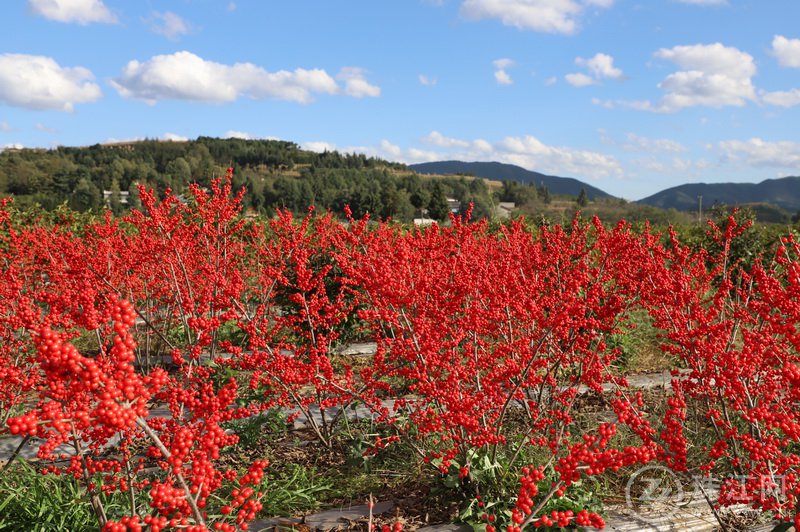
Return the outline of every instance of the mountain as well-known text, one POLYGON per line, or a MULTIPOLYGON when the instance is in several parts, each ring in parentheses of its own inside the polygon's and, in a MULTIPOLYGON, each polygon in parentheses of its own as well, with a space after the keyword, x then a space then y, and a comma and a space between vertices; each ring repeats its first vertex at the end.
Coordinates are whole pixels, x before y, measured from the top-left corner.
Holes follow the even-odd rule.
POLYGON ((516 165, 494 162, 439 161, 409 165, 409 168, 421 174, 462 174, 502 181, 515 181, 546 186, 551 194, 577 196, 582 188, 586 190, 587 196, 591 199, 612 197, 612 196, 598 188, 592 186, 573 178, 560 177, 547 175, 525 169, 516 165))
POLYGON ((777 179, 769 179, 756 184, 750 183, 722 183, 708 184, 704 183, 686 184, 667 189, 638 201, 640 203, 668 209, 673 208, 684 211, 697 210, 699 205, 699 196, 702 196, 702 203, 704 207, 716 204, 723 204, 733 206, 747 204, 764 203, 780 207, 792 213, 800 211, 800 176, 791 176, 777 179))

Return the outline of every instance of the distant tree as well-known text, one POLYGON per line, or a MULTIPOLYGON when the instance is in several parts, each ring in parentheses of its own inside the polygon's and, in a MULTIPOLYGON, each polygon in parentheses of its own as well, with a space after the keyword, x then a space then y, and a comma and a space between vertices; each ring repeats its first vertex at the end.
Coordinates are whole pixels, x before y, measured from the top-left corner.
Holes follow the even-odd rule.
POLYGON ((115 177, 111 182, 109 203, 109 207, 114 214, 117 215, 121 215, 124 209, 121 200, 121 192, 119 182, 115 177))
POLYGON ((173 189, 177 191, 182 191, 185 184, 191 183, 192 176, 191 165, 182 157, 178 157, 166 164, 165 172, 173 189))
POLYGON ((494 209, 487 199, 486 195, 478 195, 476 196, 468 197, 466 202, 462 203, 461 208, 461 214, 465 214, 471 202, 473 207, 471 216, 473 220, 483 218, 492 218, 494 214, 494 209))
POLYGON ((576 202, 579 207, 584 207, 588 205, 588 197, 586 191, 584 187, 582 187, 577 197, 576 202))
POLYGON ((535 186, 521 183, 514 181, 503 181, 500 191, 498 192, 500 201, 505 202, 512 202, 519 206, 534 202, 538 196, 535 186))
POLYGON ((433 185, 428 205, 428 211, 431 218, 441 221, 445 220, 449 217, 450 211, 446 196, 442 185, 438 182, 433 185))
POLYGON ((131 210, 136 209, 141 211, 142 205, 140 200, 139 187, 139 183, 132 183, 128 190, 128 209, 131 210))
POLYGON ((254 179, 253 176, 248 176, 245 181, 246 193, 245 199, 249 198, 248 206, 258 212, 263 212, 265 206, 265 200, 263 192, 263 184, 254 179))
POLYGON ((486 185, 486 181, 481 178, 474 178, 469 183, 469 188, 471 193, 477 196, 484 195, 488 193, 488 189, 486 185))
POLYGON ((72 208, 82 212, 102 207, 102 193, 88 178, 81 178, 78 182, 75 189, 72 194, 69 203, 72 208))
POLYGON ((546 204, 550 204, 552 200, 551 195, 550 197, 549 189, 544 185, 542 185, 539 189, 538 191, 539 195, 544 203, 546 204))
POLYGON ((296 205, 300 204, 300 199, 301 193, 298 181, 292 178, 280 176, 273 184, 272 193, 268 195, 268 202, 272 207, 283 208, 291 210, 296 210, 296 205))
POLYGON ((46 182, 46 177, 37 167, 34 163, 13 154, 9 158, 7 165, 7 191, 11 194, 22 195, 29 194, 33 194, 43 189, 46 182))
POLYGON ((298 190, 298 195, 297 202, 295 206, 295 211, 300 212, 304 212, 311 206, 315 206, 315 194, 308 181, 301 181, 298 190))
POLYGON ((503 181, 501 188, 499 192, 499 197, 500 201, 505 202, 509 202, 516 201, 516 190, 520 185, 515 181, 503 181))
POLYGON ((416 174, 410 174, 403 179, 402 185, 408 192, 411 203, 417 209, 421 209, 426 208, 430 200, 430 193, 427 188, 423 185, 421 178, 416 174))
POLYGON ((408 220, 414 217, 414 208, 410 201, 409 195, 406 190, 399 189, 394 182, 389 182, 384 188, 382 192, 382 204, 383 208, 381 213, 381 217, 386 218, 390 218, 402 220, 408 220))
POLYGON ((214 176, 214 161, 207 146, 203 144, 196 143, 189 151, 185 160, 189 163, 191 176, 202 186, 208 186, 211 180, 214 176))

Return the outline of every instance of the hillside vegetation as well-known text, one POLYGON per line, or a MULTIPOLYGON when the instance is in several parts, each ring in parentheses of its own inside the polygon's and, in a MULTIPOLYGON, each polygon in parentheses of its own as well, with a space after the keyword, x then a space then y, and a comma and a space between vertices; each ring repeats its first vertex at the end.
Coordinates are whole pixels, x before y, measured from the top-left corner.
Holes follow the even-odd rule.
POLYGON ((760 220, 779 222, 800 210, 800 177, 793 176, 776 179, 770 179, 757 183, 691 183, 669 188, 643 199, 639 203, 667 209, 671 208, 687 211, 697 211, 701 204, 708 206, 716 205, 749 206, 757 212, 760 220))
MULTIPOLYGON (((272 216, 278 208, 303 214, 311 205, 344 217, 346 204, 357 218, 368 212, 373 218, 390 218, 406 223, 417 217, 447 221, 450 213, 464 214, 472 203, 472 217, 498 219, 520 215, 538 223, 567 223, 580 211, 583 217, 597 216, 610 223, 620 219, 664 225, 689 225, 699 223, 697 209, 688 212, 684 205, 636 203, 617 198, 575 179, 549 176, 502 163, 464 163, 456 161, 407 166, 359 154, 317 153, 301 149, 296 143, 276 140, 249 140, 202 137, 192 141, 174 142, 152 140, 54 149, 9 149, 0 153, 0 197, 13 196, 18 209, 37 207, 49 212, 64 204, 75 210, 99 212, 108 207, 118 215, 138 206, 138 185, 154 189, 160 196, 168 189, 183 195, 191 182, 207 187, 212 178, 223 174, 232 166, 234 189, 245 189, 244 208, 250 212, 272 216)), ((767 204, 752 206, 753 217, 762 222, 786 224, 790 220, 787 211, 767 204)))
POLYGON ((407 221, 424 212, 433 219, 446 220, 451 210, 446 198, 451 197, 466 205, 474 202, 477 215, 489 215, 493 199, 486 181, 466 178, 423 179, 402 165, 356 154, 318 153, 302 150, 296 143, 273 140, 246 140, 201 137, 193 141, 181 142, 147 141, 79 147, 61 147, 51 150, 7 150, 0 154, 0 196, 14 196, 21 208, 37 205, 49 211, 64 203, 79 211, 96 210, 108 206, 119 213, 136 204, 138 185, 143 185, 163 194, 168 188, 181 195, 193 181, 205 187, 230 166, 234 168, 234 187, 246 189, 245 208, 270 215, 278 207, 302 213, 311 205, 343 215, 345 205, 349 205, 355 217, 366 213, 383 218, 390 217, 407 221))
POLYGON ((461 174, 505 181, 514 181, 531 184, 547 188, 551 194, 577 197, 583 189, 589 199, 606 198, 612 198, 612 196, 604 191, 573 178, 548 175, 528 170, 515 165, 495 162, 440 161, 410 165, 410 168, 422 174, 461 174))

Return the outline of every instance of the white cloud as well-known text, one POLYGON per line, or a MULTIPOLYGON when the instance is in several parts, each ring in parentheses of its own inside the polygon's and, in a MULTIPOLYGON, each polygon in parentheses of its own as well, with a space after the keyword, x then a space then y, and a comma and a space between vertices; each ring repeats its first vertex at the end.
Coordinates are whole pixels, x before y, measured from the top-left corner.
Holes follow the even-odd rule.
POLYGON ((603 100, 596 97, 591 98, 591 104, 602 107, 606 109, 614 109, 616 106, 615 102, 608 100, 603 100))
POLYGON ((150 18, 146 19, 145 21, 153 32, 164 36, 172 40, 176 39, 180 36, 190 33, 190 25, 178 15, 169 11, 162 13, 154 11, 150 18))
POLYGON ((560 175, 573 175, 581 177, 598 178, 613 176, 620 176, 624 173, 618 160, 612 156, 593 151, 547 145, 535 137, 531 136, 524 137, 507 137, 494 145, 495 150, 492 155, 495 160, 514 164, 545 173, 550 173, 560 175))
POLYGON ((711 164, 707 161, 701 159, 697 160, 690 160, 674 157, 668 160, 660 160, 653 157, 644 157, 646 158, 633 159, 629 161, 632 167, 651 173, 660 173, 667 174, 673 177, 678 174, 684 179, 695 179, 700 176, 700 171, 710 168, 711 164))
POLYGON ((359 67, 343 67, 336 78, 345 82, 345 93, 349 96, 357 98, 370 97, 378 97, 381 92, 380 88, 367 82, 364 76, 365 70, 359 67))
POLYGON ((571 34, 576 32, 578 28, 578 19, 589 6, 607 8, 613 4, 613 0, 586 0, 582 2, 577 0, 463 0, 460 10, 461 16, 469 20, 498 19, 505 25, 515 27, 521 30, 527 30, 550 33, 571 34))
POLYGON ((668 49, 661 49, 654 54, 660 58, 668 60, 682 68, 699 71, 708 74, 718 74, 728 76, 735 79, 748 78, 756 74, 756 69, 752 56, 733 47, 727 47, 719 43, 705 45, 678 46, 668 49))
POLYGON ((224 133, 223 138, 229 139, 230 138, 246 140, 251 140, 256 138, 250 134, 246 132, 239 131, 233 130, 229 130, 224 133))
POLYGON ((441 154, 437 152, 431 151, 422 150, 415 148, 409 148, 406 152, 405 158, 407 162, 411 163, 420 162, 431 162, 441 160, 441 154))
POLYGON ((583 73, 573 73, 565 75, 565 80, 571 85, 575 87, 583 87, 592 85, 597 84, 596 80, 590 76, 583 73))
POLYGON ((185 142, 189 140, 188 137, 180 135, 173 133, 168 132, 161 136, 162 140, 177 142, 185 142))
POLYGON ((676 141, 668 139, 656 139, 640 136, 633 133, 628 133, 626 137, 626 142, 622 144, 622 148, 627 151, 637 151, 655 153, 663 152, 672 153, 680 153, 687 150, 686 146, 676 141))
MULTIPOLYGON (((269 74, 251 64, 238 64, 233 67, 205 60, 187 51, 183 51, 170 55, 158 55, 143 63, 133 60, 126 65, 121 76, 113 80, 112 84, 122 96, 146 100, 151 103, 166 99, 181 99, 217 102, 232 101, 239 97, 243 91, 242 85, 254 85, 253 78, 257 78, 260 73, 269 74)), ((299 97, 309 97, 304 90, 299 97)))
POLYGON ((429 134, 421 139, 424 143, 440 147, 451 148, 455 147, 462 148, 467 148, 470 143, 464 140, 446 137, 437 131, 433 131, 429 134))
POLYGON ((495 68, 500 70, 505 69, 511 67, 515 65, 515 61, 511 59, 507 58, 501 58, 493 61, 495 68))
POLYGON ((228 3, 227 10, 230 12, 236 11, 237 7, 236 3, 232 1, 228 3))
POLYGON ((10 132, 14 130, 6 121, 2 121, 1 123, 0 121, 0 132, 10 132))
POLYGON ((11 143, 0 146, 0 152, 9 149, 19 150, 24 149, 24 145, 23 145, 19 143, 11 143))
POLYGON ((700 158, 702 159, 697 159, 693 161, 694 167, 700 170, 706 170, 716 166, 716 163, 700 158))
POLYGON ((598 53, 589 59, 578 57, 575 60, 576 65, 584 67, 592 74, 591 76, 583 73, 572 73, 565 75, 565 80, 574 87, 583 87, 597 84, 601 79, 623 79, 623 71, 613 65, 614 58, 608 54, 598 53))
POLYGON ((336 150, 336 146, 334 144, 322 141, 309 141, 311 142, 306 142, 301 145, 302 149, 315 152, 320 153, 327 151, 331 152, 336 150))
POLYGON ((789 39, 781 35, 777 35, 773 37, 772 46, 772 51, 778 60, 779 64, 785 67, 800 68, 800 39, 789 39))
POLYGON ((437 78, 431 77, 430 77, 424 74, 420 74, 418 77, 419 83, 425 86, 435 86, 438 82, 437 78))
POLYGON ((770 92, 762 91, 760 94, 762 100, 768 104, 781 107, 791 107, 800 105, 800 89, 793 89, 789 91, 778 91, 770 92))
POLYGON ((752 138, 746 141, 736 140, 720 141, 715 147, 729 160, 755 167, 771 167, 800 169, 800 142, 788 141, 765 141, 759 138, 752 138))
POLYGON ((398 160, 402 155, 402 150, 399 146, 392 143, 385 139, 381 141, 380 148, 381 152, 388 154, 394 160, 398 160))
POLYGON ((326 151, 333 151, 337 150, 342 153, 360 153, 370 157, 375 157, 394 162, 400 162, 408 164, 441 160, 445 155, 439 152, 412 147, 405 149, 385 139, 376 146, 349 146, 338 148, 335 144, 323 141, 304 142, 301 146, 304 149, 320 153, 326 151))
POLYGON ((597 128, 599 139, 603 144, 608 145, 615 145, 616 143, 613 137, 608 131, 607 129, 603 128, 597 128))
POLYGON ((683 69, 667 76, 658 86, 666 93, 659 102, 641 101, 617 102, 623 105, 636 109, 657 112, 674 112, 684 108, 702 106, 718 108, 726 106, 743 107, 747 101, 756 101, 756 94, 752 79, 756 72, 756 67, 752 56, 733 47, 726 47, 719 43, 705 45, 678 46, 668 49, 660 49, 655 54, 657 58, 668 60, 683 69))
POLYGON ((552 76, 547 78, 544 82, 546 86, 550 86, 554 85, 558 82, 558 78, 556 76, 552 76))
POLYGON ((651 138, 638 135, 632 132, 627 133, 624 141, 620 142, 606 129, 600 128, 598 131, 599 138, 602 143, 606 145, 619 147, 628 152, 639 152, 655 154, 671 153, 675 154, 684 152, 688 150, 686 146, 674 140, 661 138, 651 138))
POLYGON ((251 63, 239 63, 228 65, 206 60, 188 51, 182 51, 169 55, 157 55, 144 62, 130 61, 123 70, 122 75, 110 82, 122 96, 144 100, 151 104, 167 99, 200 101, 217 103, 234 101, 240 97, 248 97, 254 99, 275 99, 306 103, 313 101, 315 94, 346 94, 353 97, 374 96, 380 93, 380 89, 363 80, 363 71, 355 67, 343 68, 338 77, 345 81, 344 91, 325 70, 299 68, 291 72, 285 70, 269 72, 251 63))
POLYGON ((117 18, 104 4, 102 0, 28 0, 28 6, 33 13, 55 21, 69 23, 73 22, 83 25, 94 23, 117 23, 117 18))
POLYGON ((412 147, 404 150, 399 146, 385 139, 377 146, 350 146, 339 150, 346 153, 361 153, 370 157, 375 157, 395 162, 399 162, 407 164, 436 161, 442 159, 443 155, 442 153, 412 147))
MULTIPOLYGON (((507 137, 497 142, 492 143, 482 139, 467 140, 447 137, 436 130, 421 139, 423 143, 435 146, 440 150, 425 150, 414 147, 404 148, 385 139, 378 146, 351 146, 338 149, 342 152, 348 153, 354 152, 408 164, 451 159, 469 161, 496 161, 514 164, 536 171, 558 175, 572 175, 580 177, 598 178, 624 175, 621 165, 615 157, 592 151, 548 145, 532 136, 516 137, 507 137)), ((334 150, 338 148, 330 142, 306 142, 301 147, 315 151, 334 150)))
POLYGON ((493 64, 495 68, 494 76, 497 83, 501 85, 508 85, 513 84, 513 80, 505 70, 515 65, 515 61, 508 58, 501 58, 493 61, 493 64))
POLYGON ((73 111, 74 104, 97 101, 102 95, 100 87, 93 82, 94 76, 88 69, 81 67, 62 67, 51 57, 20 54, 1 54, 0 59, 0 100, 10 105, 39 110, 52 110, 73 111))
POLYGON ((472 149, 470 153, 478 153, 476 154, 485 153, 490 153, 493 149, 492 144, 482 139, 476 139, 471 142, 472 149))
POLYGON ((591 58, 585 59, 580 57, 576 58, 575 63, 579 66, 585 67, 593 74, 596 79, 621 79, 623 75, 622 69, 616 68, 613 64, 614 58, 608 54, 598 53, 591 58))
POLYGON ((496 82, 500 85, 509 85, 513 84, 513 81, 509 74, 504 70, 495 71, 494 75, 496 82))
POLYGON ((581 177, 598 178, 623 175, 622 168, 618 160, 612 156, 593 151, 564 147, 547 145, 535 137, 529 135, 522 137, 508 137, 493 145, 493 153, 490 155, 491 159, 514 164, 540 172, 561 175, 572 175, 581 177))
POLYGON ((54 134, 58 133, 58 130, 54 128, 44 125, 46 124, 40 123, 36 123, 34 127, 35 127, 36 130, 52 134, 54 134))
MULTIPOLYGON (((775 35, 772 42, 772 53, 777 59, 781 66, 793 68, 800 68, 800 39, 789 39, 780 35, 775 35)), ((761 100, 768 104, 781 107, 791 107, 800 105, 800 89, 792 89, 788 91, 760 91, 761 100)))

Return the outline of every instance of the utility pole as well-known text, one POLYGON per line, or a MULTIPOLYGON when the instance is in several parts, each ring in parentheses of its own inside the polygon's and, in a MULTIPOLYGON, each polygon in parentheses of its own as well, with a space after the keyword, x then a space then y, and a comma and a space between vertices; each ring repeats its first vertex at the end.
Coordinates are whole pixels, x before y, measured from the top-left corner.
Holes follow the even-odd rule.
POLYGON ((699 195, 698 198, 699 205, 698 208, 698 223, 702 225, 702 195, 699 195))

